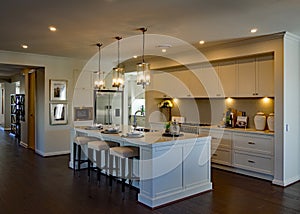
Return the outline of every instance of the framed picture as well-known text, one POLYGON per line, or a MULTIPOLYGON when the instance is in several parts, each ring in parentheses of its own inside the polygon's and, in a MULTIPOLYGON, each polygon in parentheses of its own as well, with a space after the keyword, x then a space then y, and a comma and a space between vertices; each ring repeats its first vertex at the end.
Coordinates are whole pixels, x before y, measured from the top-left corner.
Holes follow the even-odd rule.
POLYGON ((50 80, 50 100, 53 101, 66 101, 67 99, 67 80, 50 80))
POLYGON ((74 107, 74 120, 76 121, 80 121, 93 120, 93 107, 74 107))
POLYGON ((65 103, 51 103, 50 106, 50 124, 53 125, 62 125, 67 124, 68 120, 67 119, 67 111, 68 113, 67 104, 65 103))

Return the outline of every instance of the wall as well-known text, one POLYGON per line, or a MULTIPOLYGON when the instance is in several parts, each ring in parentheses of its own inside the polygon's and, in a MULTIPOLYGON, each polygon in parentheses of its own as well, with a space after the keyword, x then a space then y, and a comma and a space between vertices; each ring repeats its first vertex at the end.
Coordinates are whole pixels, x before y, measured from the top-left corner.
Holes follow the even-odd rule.
POLYGON ((72 115, 71 107, 74 88, 74 82, 79 70, 81 70, 85 61, 68 58, 33 54, 21 53, 5 51, 0 51, 0 63, 23 65, 27 65, 45 68, 45 74, 42 81, 45 83, 42 87, 41 93, 43 93, 42 99, 38 100, 37 107, 36 122, 37 131, 36 136, 36 152, 44 156, 62 154, 69 153, 70 149, 70 133, 69 135, 72 115), (49 79, 63 79, 68 80, 67 105, 68 103, 68 119, 69 123, 67 125, 53 126, 49 124, 49 79))

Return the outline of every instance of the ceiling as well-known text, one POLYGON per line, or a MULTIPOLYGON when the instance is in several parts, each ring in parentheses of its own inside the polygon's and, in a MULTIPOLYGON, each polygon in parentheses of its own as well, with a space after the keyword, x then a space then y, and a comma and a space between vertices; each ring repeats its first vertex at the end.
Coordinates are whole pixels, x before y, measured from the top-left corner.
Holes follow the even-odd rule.
POLYGON ((34 53, 84 59, 88 59, 97 52, 97 47, 92 45, 100 41, 106 46, 115 41, 114 36, 120 36, 124 38, 140 34, 136 29, 144 26, 148 28, 147 33, 169 35, 183 40, 199 48, 199 40, 207 41, 202 47, 208 46, 220 41, 269 34, 284 31, 288 31, 300 36, 300 0, 294 0, 217 0, 100 0, 91 0, 87 1, 77 0, 68 1, 54 0, 42 1, 38 0, 16 1, 7 1, 1 2, 0 13, 0 50, 34 53), (57 32, 50 32, 47 27, 51 25, 57 27, 57 32), (258 32, 254 34, 249 33, 252 27, 258 28, 258 32), (20 44, 27 44, 30 48, 22 49, 20 44))

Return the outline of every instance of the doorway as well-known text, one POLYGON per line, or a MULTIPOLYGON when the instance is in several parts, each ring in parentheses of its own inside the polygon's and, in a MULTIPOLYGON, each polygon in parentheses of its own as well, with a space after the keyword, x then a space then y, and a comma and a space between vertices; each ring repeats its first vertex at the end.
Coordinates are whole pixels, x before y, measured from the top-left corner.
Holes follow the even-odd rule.
POLYGON ((28 86, 28 92, 27 96, 28 102, 28 130, 28 148, 35 150, 35 130, 36 132, 35 125, 35 118, 36 98, 36 72, 34 69, 30 69, 27 74, 28 86))

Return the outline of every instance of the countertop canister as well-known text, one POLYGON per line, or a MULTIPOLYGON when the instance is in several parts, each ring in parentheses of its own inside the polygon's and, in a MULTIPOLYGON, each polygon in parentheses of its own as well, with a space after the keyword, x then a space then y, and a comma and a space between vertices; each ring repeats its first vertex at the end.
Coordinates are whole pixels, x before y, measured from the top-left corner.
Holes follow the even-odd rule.
POLYGON ((274 131, 274 113, 270 113, 267 119, 267 123, 269 131, 274 131))
POLYGON ((262 112, 257 112, 254 118, 255 129, 258 130, 265 130, 266 122, 266 117, 264 113, 262 112))

